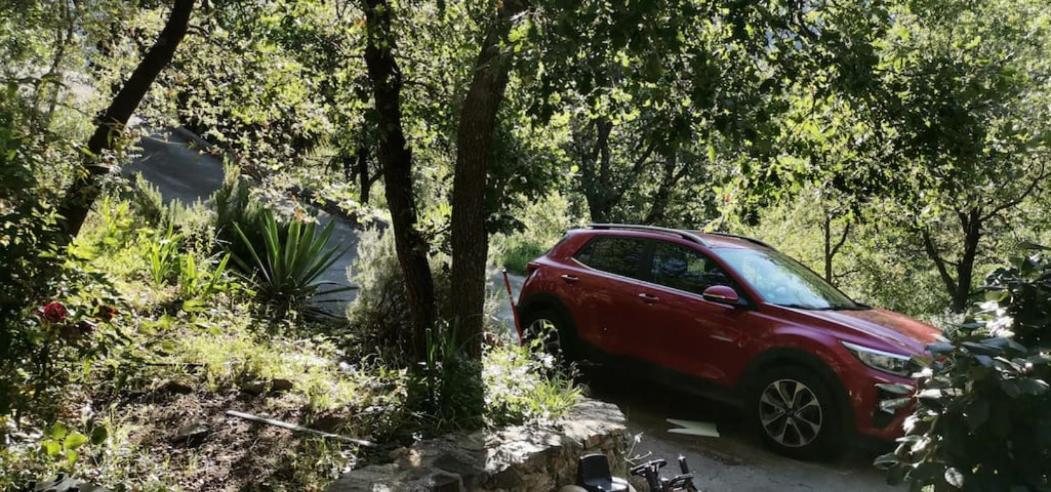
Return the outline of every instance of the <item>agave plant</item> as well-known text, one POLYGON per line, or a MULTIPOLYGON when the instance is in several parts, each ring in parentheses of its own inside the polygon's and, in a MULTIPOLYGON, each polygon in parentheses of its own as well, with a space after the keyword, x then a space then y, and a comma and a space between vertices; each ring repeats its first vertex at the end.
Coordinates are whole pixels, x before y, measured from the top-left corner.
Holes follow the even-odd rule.
POLYGON ((250 256, 251 264, 243 258, 234 257, 235 262, 246 272, 255 271, 254 281, 257 291, 260 295, 284 308, 301 306, 313 296, 343 292, 354 288, 318 280, 322 273, 334 263, 347 249, 325 249, 332 234, 334 224, 330 223, 319 231, 314 223, 293 219, 286 227, 279 224, 270 211, 265 211, 259 221, 263 238, 263 245, 252 244, 240 226, 235 223, 234 227, 250 256), (338 286, 325 290, 321 289, 326 285, 338 286))

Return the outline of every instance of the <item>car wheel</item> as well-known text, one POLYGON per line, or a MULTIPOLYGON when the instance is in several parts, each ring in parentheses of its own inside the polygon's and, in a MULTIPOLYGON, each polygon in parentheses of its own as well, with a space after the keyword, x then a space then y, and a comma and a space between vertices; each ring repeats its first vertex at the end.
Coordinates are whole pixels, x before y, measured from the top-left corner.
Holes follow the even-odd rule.
POLYGON ((766 371, 753 384, 749 402, 753 415, 753 419, 758 431, 768 446, 780 454, 800 459, 813 459, 827 457, 838 451, 844 441, 843 412, 828 384, 813 371, 797 367, 783 367, 766 371))
POLYGON ((523 334, 527 343, 540 339, 540 344, 545 353, 552 355, 560 365, 567 366, 576 360, 577 355, 575 334, 570 325, 561 314, 554 310, 548 309, 542 309, 530 313, 525 317, 523 334))

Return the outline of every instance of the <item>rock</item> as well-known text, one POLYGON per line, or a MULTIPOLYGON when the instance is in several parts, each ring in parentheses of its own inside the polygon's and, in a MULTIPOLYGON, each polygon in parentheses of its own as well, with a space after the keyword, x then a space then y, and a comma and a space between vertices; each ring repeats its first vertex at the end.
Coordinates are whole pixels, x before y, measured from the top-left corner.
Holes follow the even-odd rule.
POLYGON ((624 416, 615 405, 585 399, 555 422, 510 427, 496 431, 485 431, 468 434, 452 434, 393 451, 390 456, 392 463, 369 466, 349 472, 328 487, 328 492, 377 491, 462 490, 494 491, 499 490, 519 491, 552 490, 575 481, 578 456, 591 452, 603 452, 608 456, 615 475, 624 477, 627 472, 625 455, 628 439, 624 416))
POLYGON ((254 380, 241 384, 240 388, 242 392, 248 393, 252 395, 258 396, 262 394, 266 391, 266 382, 257 380, 254 380))
POLYGON ((161 384, 156 391, 161 393, 170 394, 188 394, 193 392, 193 388, 187 384, 172 380, 168 380, 161 384))
POLYGON ((176 444, 184 444, 190 446, 196 446, 202 443, 212 431, 208 426, 202 423, 191 423, 180 428, 171 441, 176 444))
POLYGON ((271 387, 270 391, 273 393, 280 393, 288 391, 293 388, 293 384, 290 380, 286 379, 278 378, 274 378, 271 382, 271 387))

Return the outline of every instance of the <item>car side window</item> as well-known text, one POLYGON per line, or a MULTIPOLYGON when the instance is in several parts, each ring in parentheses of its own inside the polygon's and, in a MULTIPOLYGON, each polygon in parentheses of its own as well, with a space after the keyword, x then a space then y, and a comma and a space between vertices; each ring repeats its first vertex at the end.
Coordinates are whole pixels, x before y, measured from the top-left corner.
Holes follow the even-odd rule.
POLYGON ((654 248, 650 273, 652 282, 680 290, 700 294, 709 287, 716 285, 724 285, 736 288, 729 276, 711 259, 698 252, 680 245, 664 242, 657 242, 654 248))
POLYGON ((603 271, 627 277, 638 277, 646 245, 644 241, 632 238, 614 237, 597 237, 584 246, 574 257, 580 262, 592 268, 603 271))

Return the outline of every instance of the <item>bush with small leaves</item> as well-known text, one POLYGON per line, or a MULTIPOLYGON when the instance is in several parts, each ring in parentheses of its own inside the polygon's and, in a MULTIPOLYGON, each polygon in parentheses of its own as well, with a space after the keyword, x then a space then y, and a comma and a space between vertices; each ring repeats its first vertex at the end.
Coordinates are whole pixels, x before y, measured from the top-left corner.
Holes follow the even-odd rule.
POLYGON ((1051 356, 1047 342, 1051 334, 1051 257, 1042 252, 1012 261, 1012 266, 996 270, 988 277, 984 302, 978 306, 970 320, 949 334, 950 340, 933 344, 929 348, 933 358, 917 361, 923 366, 916 390, 896 384, 883 389, 901 393, 903 397, 886 403, 889 408, 915 404, 913 412, 905 421, 905 435, 894 452, 877 458, 876 465, 887 469, 892 482, 909 482, 914 488, 929 487, 936 491, 951 490, 1047 490, 1051 485, 1051 418, 1051 356))

